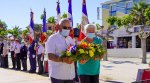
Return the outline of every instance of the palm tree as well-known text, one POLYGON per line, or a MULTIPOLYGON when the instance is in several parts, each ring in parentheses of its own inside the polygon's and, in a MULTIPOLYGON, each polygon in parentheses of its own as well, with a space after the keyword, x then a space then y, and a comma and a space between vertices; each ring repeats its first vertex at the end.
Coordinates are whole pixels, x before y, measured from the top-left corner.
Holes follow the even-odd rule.
POLYGON ((148 4, 144 1, 146 0, 143 1, 143 0, 141 2, 137 3, 135 3, 133 7, 132 7, 129 15, 130 15, 132 19, 131 18, 131 23, 130 24, 134 25, 132 26, 140 25, 140 31, 138 32, 139 34, 139 36, 141 40, 142 55, 143 55, 142 59, 142 63, 147 63, 146 60, 146 40, 149 35, 149 33, 144 31, 144 27, 145 29, 147 25, 148 27, 147 23, 148 25, 150 20, 149 17, 150 19, 149 14, 150 14, 148 10, 149 10, 150 4, 148 4))
POLYGON ((56 20, 54 16, 48 18, 48 22, 51 28, 52 32, 56 31, 55 30, 56 24, 56 20))
POLYGON ((21 30, 22 29, 18 26, 14 26, 13 29, 10 29, 6 31, 13 36, 15 38, 20 38, 21 30))
POLYGON ((67 13, 62 13, 64 14, 60 17, 63 18, 67 18, 67 13))
POLYGON ((0 20, 0 29, 2 29, 6 30, 7 28, 7 24, 4 22, 0 20))

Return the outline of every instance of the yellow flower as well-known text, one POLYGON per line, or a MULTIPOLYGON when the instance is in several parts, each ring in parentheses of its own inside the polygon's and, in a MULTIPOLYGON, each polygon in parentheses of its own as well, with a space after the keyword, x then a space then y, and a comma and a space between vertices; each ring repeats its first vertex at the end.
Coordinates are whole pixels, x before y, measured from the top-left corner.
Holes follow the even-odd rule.
POLYGON ((99 50, 98 48, 98 52, 101 52, 100 48, 99 50))
POLYGON ((93 57, 94 56, 94 52, 90 51, 89 52, 90 57, 93 57))
POLYGON ((91 44, 89 42, 88 47, 91 47, 91 44))
POLYGON ((89 48, 94 52, 95 52, 95 49, 92 47, 89 48))
POLYGON ((79 49, 80 54, 84 53, 84 50, 83 49, 79 49))
POLYGON ((67 56, 71 56, 71 53, 67 53, 67 56))
POLYGON ((85 51, 86 54, 88 54, 88 51, 85 51))

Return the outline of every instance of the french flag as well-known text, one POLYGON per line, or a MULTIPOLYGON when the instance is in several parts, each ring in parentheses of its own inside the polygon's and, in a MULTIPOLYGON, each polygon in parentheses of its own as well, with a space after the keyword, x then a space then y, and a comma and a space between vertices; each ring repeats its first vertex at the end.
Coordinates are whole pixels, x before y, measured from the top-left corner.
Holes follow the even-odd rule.
POLYGON ((82 19, 81 24, 82 22, 82 26, 83 28, 86 24, 90 24, 89 23, 87 11, 86 4, 86 0, 83 0, 82 3, 82 19))
POLYGON ((72 28, 73 26, 73 22, 72 9, 72 0, 68 0, 68 5, 69 3, 68 10, 68 19, 70 20, 70 24, 72 28))
POLYGON ((30 15, 30 19, 31 17, 30 21, 29 34, 29 42, 32 43, 34 39, 34 25, 33 16, 34 14, 31 10, 30 15))
MULTIPOLYGON (((68 5, 69 3, 68 8, 68 18, 70 22, 71 27, 73 27, 73 21, 72 10, 72 0, 68 0, 68 5)), ((70 32, 69 36, 72 38, 74 38, 74 33, 73 28, 70 30, 70 32)))
POLYGON ((58 0, 57 5, 57 9, 56 7, 57 14, 57 16, 56 27, 55 31, 56 29, 56 33, 59 29, 59 22, 61 19, 60 7, 59 3, 60 4, 58 0))

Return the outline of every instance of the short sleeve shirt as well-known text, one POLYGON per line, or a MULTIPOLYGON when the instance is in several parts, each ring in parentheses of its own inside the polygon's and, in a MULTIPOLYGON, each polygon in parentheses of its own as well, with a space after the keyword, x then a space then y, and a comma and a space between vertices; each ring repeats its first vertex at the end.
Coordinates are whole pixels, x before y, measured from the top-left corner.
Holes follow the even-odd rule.
MULTIPOLYGON (((64 37, 58 32, 49 37, 46 43, 46 53, 51 53, 55 54, 55 55, 60 57, 62 52, 66 50, 67 49, 69 45, 73 45, 75 44, 72 38, 68 36, 67 38, 64 37)), ((61 62, 55 62, 50 60, 49 62, 50 64, 49 74, 51 78, 52 77, 56 79, 68 80, 72 80, 75 76, 75 73, 74 64, 69 64, 61 62)))

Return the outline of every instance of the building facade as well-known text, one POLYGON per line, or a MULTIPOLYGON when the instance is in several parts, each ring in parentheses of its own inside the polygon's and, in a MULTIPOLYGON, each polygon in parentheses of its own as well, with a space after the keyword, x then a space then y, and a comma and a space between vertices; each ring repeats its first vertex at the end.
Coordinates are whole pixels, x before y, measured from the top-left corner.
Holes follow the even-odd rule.
MULTIPOLYGON (((143 0, 111 0, 103 3, 102 4, 102 24, 105 28, 106 30, 108 26, 108 25, 106 21, 106 20, 109 16, 113 16, 122 17, 130 13, 131 8, 134 6, 134 3, 137 3, 143 0)), ((114 37, 113 42, 113 44, 119 48, 141 48, 141 42, 139 36, 138 38, 138 33, 136 33, 130 34, 126 33, 126 29, 122 27, 122 28, 119 29, 113 32, 112 36, 114 37), (125 42, 127 43, 121 46, 120 44, 123 42, 125 42)), ((148 37, 147 40, 147 51, 150 51, 150 37, 148 37)), ((145 3, 150 3, 150 0, 144 0, 147 2, 145 3)), ((132 28, 131 31, 135 31, 135 28, 132 28)), ((140 26, 135 26, 138 27, 140 26)))

